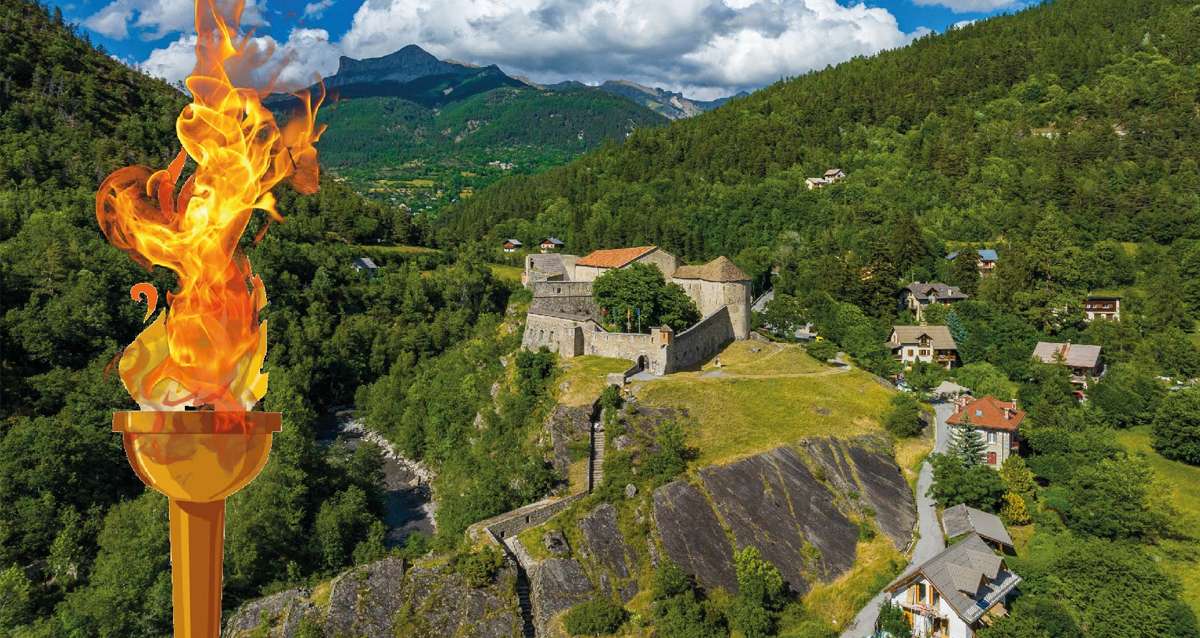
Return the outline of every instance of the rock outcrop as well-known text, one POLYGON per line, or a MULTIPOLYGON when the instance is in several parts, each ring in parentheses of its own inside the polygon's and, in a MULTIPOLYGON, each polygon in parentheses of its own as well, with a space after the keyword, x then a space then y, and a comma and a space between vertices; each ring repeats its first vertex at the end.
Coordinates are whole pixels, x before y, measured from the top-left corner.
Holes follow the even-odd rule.
POLYGON ((870 508, 881 531, 890 538, 897 549, 903 550, 911 541, 913 528, 917 520, 912 493, 899 468, 889 453, 871 445, 869 440, 860 440, 858 444, 848 446, 834 439, 808 439, 801 444, 823 471, 827 480, 846 494, 861 494, 861 502, 870 508))
POLYGON ((733 533, 739 547, 753 545, 776 566, 793 591, 804 594, 809 588, 808 578, 829 579, 849 569, 854 563, 858 535, 856 526, 838 507, 828 488, 814 477, 794 449, 783 447, 728 465, 707 468, 701 472, 704 484, 720 514, 733 533))
POLYGON ((593 406, 567 406, 558 404, 546 421, 546 429, 549 433, 552 450, 552 464, 560 476, 566 476, 571 462, 571 445, 586 446, 590 438, 593 406))
POLYGON ((703 489, 680 480, 667 484, 653 491, 654 521, 665 555, 707 587, 721 587, 731 592, 737 589, 732 550, 751 545, 778 568, 790 587, 799 594, 808 591, 815 581, 827 582, 850 570, 856 558, 859 530, 855 520, 872 520, 899 549, 909 543, 916 518, 914 497, 884 442, 869 436, 853 440, 815 439, 765 452, 727 465, 707 467, 699 472, 703 489))
POLYGON ((725 532, 706 497, 700 490, 684 481, 678 480, 656 489, 653 494, 654 518, 666 555, 685 571, 694 575, 700 583, 707 587, 719 587, 736 592, 736 577, 733 565, 733 549, 725 532))
POLYGON ((306 624, 326 636, 354 636, 360 638, 391 638, 395 636, 436 637, 468 634, 482 638, 516 638, 521 636, 521 619, 514 595, 515 570, 507 567, 499 571, 496 584, 483 588, 472 588, 457 574, 450 570, 420 567, 406 569, 403 559, 390 558, 343 573, 324 588, 291 590, 246 604, 230 617, 223 632, 224 638, 246 638, 265 635, 274 638, 295 638, 306 624))
POLYGON ((574 559, 551 558, 536 563, 528 568, 528 576, 530 583, 532 607, 535 624, 538 628, 539 636, 548 635, 551 621, 556 615, 592 598, 595 594, 595 590, 579 562, 574 559))

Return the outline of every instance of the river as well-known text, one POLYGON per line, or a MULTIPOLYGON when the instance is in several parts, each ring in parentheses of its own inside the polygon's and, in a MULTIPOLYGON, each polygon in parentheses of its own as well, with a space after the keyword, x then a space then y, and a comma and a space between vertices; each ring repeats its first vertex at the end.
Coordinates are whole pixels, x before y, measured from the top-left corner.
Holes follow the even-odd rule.
POLYGON ((319 442, 326 445, 339 441, 344 442, 353 448, 366 441, 376 444, 383 450, 384 465, 385 523, 388 529, 386 543, 388 547, 400 546, 411 533, 418 532, 432 534, 435 530, 434 514, 435 506, 431 488, 433 475, 423 464, 407 459, 380 435, 365 428, 360 420, 356 420, 352 412, 343 410, 336 413, 319 435, 319 442))

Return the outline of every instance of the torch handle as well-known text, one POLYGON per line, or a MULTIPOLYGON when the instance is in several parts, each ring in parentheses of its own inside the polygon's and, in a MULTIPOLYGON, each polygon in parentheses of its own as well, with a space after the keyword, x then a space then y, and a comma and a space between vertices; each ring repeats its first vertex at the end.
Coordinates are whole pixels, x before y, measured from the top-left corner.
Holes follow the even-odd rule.
POLYGON ((225 501, 198 503, 171 499, 169 508, 173 598, 174 638, 219 638, 221 629, 221 604, 225 501))

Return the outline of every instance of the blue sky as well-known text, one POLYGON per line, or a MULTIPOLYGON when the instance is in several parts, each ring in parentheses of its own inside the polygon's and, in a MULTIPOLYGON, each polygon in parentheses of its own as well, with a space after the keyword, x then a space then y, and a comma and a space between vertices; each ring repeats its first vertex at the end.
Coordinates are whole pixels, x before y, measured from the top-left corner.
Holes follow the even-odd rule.
MULTIPOLYGON (((245 27, 254 26, 258 46, 275 48, 280 80, 286 85, 305 85, 318 76, 336 72, 338 56, 376 57, 415 42, 439 57, 479 64, 499 64, 506 72, 544 82, 574 79, 591 83, 620 78, 680 91, 704 99, 755 88, 859 55, 901 46, 930 30, 940 32, 957 24, 1020 9, 1036 0, 316 0, 247 0, 245 27)), ((185 78, 192 64, 192 0, 73 0, 50 3, 118 58, 172 81, 185 78)))

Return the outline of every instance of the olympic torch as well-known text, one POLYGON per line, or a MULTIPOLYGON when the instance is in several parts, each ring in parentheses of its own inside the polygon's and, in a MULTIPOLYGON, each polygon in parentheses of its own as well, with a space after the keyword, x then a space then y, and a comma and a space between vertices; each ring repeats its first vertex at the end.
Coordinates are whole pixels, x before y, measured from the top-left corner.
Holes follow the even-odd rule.
MULTIPOLYGON (((174 633, 176 638, 218 638, 220 629, 225 500, 253 480, 267 462, 273 435, 281 429, 281 414, 253 411, 267 391, 267 376, 262 370, 266 352, 267 324, 259 316, 266 304, 265 288, 238 246, 255 209, 268 215, 257 241, 272 221, 282 221, 270 189, 286 179, 301 193, 315 193, 319 179, 315 144, 323 130, 314 123, 320 100, 298 92, 300 110, 282 127, 260 102, 265 90, 235 86, 235 81, 250 79, 266 56, 238 31, 243 4, 197 0, 195 10, 197 34, 196 67, 185 83, 193 98, 176 120, 176 133, 183 149, 167 168, 155 171, 143 166, 122 167, 106 178, 96 194, 96 218, 109 241, 147 269, 160 266, 175 273, 178 287, 167 293, 165 306, 121 355, 118 372, 141 410, 114 414, 113 429, 121 434, 129 462, 143 482, 169 498, 174 633), (191 166, 195 167, 180 187, 179 181, 191 166)), ((158 310, 158 291, 149 283, 134 284, 130 297, 146 304, 145 321, 158 310)))

